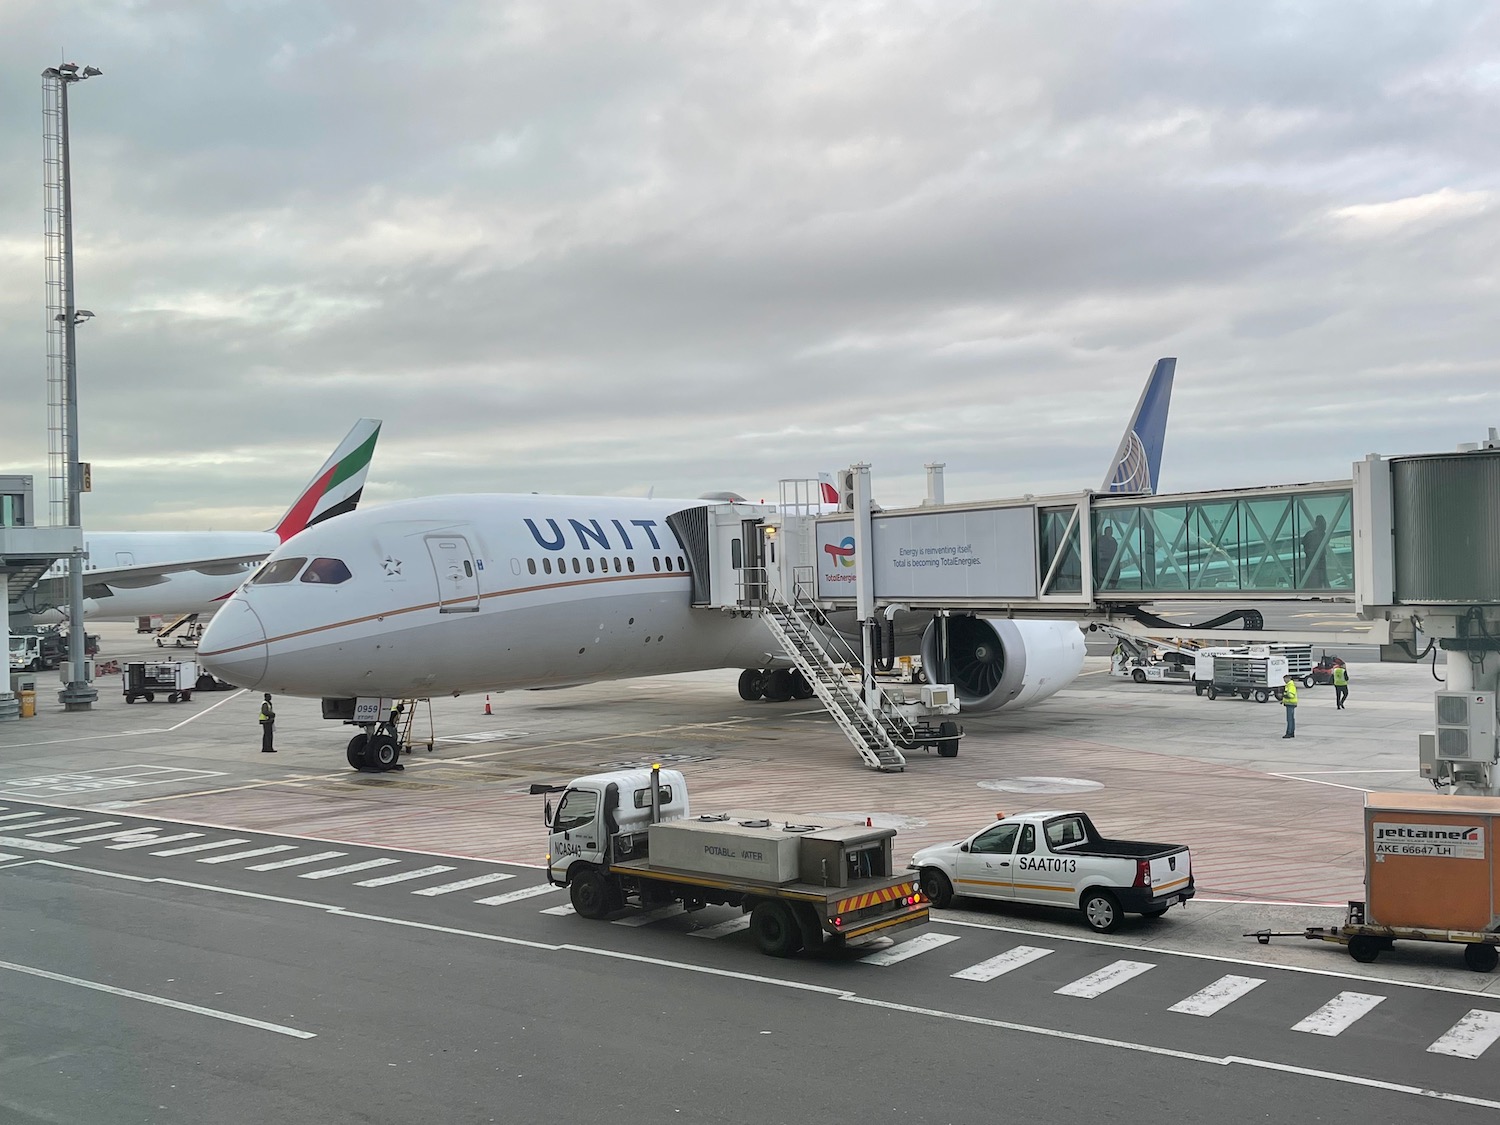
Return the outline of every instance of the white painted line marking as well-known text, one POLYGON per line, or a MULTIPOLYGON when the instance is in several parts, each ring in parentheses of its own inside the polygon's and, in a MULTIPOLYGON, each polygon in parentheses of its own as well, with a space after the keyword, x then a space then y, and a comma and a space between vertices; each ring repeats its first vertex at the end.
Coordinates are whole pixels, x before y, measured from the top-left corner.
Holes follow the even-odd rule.
POLYGON ((859 963, 883 967, 891 965, 959 940, 959 936, 935 933, 926 933, 898 943, 890 948, 871 953, 859 958, 859 963))
POLYGON ((357 882, 353 885, 364 887, 377 887, 450 871, 456 869, 451 866, 445 865, 437 865, 429 867, 375 878, 357 882))
MULTIPOLYGON (((56 824, 72 824, 82 818, 75 816, 55 817, 29 823, 23 826, 14 826, 23 829, 29 833, 31 829, 56 824)), ((66 831, 79 831, 84 830, 82 826, 76 826, 66 831)))
POLYGON ((1201 1016, 1211 1016, 1239 998, 1265 983, 1264 979, 1227 974, 1198 992, 1171 1006, 1168 1011, 1201 1016))
POLYGON ((559 906, 548 908, 538 912, 545 915, 562 916, 566 916, 576 914, 574 907, 570 904, 564 904, 559 906))
POLYGON ((315 1038, 315 1034, 226 1012, 78 978, 12 963, 0 962, 0 968, 126 998, 134 999, 178 1010, 253 1027, 301 1039, 315 1038))
POLYGON ((988 981, 1038 959, 1050 954, 1051 950, 1021 945, 995 957, 985 960, 951 975, 953 978, 978 981, 988 981))
POLYGON ((719 939, 744 930, 748 928, 750 923, 748 916, 741 916, 691 932, 689 936, 708 939, 719 939))
POLYGON ((1342 992, 1325 1005, 1292 1027, 1292 1030, 1325 1036, 1337 1036, 1383 1001, 1384 996, 1350 992, 1342 992))
POLYGON ((1094 998, 1154 968, 1154 964, 1125 960, 1119 960, 1095 972, 1056 989, 1054 994, 1086 998, 1094 998))
POLYGON ((145 835, 154 836, 158 829, 137 827, 128 829, 70 838, 69 843, 80 844, 105 840, 114 840, 139 838, 145 835))
POLYGON ((98 829, 117 826, 121 822, 111 821, 103 821, 85 825, 76 825, 70 828, 62 829, 55 829, 44 832, 31 834, 33 838, 40 838, 63 835, 71 835, 78 832, 86 832, 98 829))
POLYGON ((188 846, 150 853, 157 856, 173 856, 211 850, 248 843, 248 840, 240 838, 233 838, 226 840, 188 846))
POLYGON ((277 845, 257 848, 245 851, 236 852, 200 858, 197 862, 208 864, 217 864, 230 862, 293 850, 296 845, 277 845))
POLYGON ((200 832, 187 832, 166 836, 152 836, 140 839, 105 845, 109 850, 127 850, 190 839, 201 838, 204 834, 200 832))
POLYGON ((378 858, 333 868, 310 872, 301 873, 298 877, 305 879, 321 879, 343 874, 394 864, 399 861, 393 858, 378 858))
POLYGON ((311 855, 298 857, 251 866, 246 870, 261 872, 282 869, 341 857, 347 854, 341 851, 329 851, 311 855))
POLYGON ((1442 1054, 1463 1058, 1477 1059, 1500 1038, 1500 1013, 1481 1010, 1471 1010, 1447 1032, 1427 1048, 1427 1052, 1442 1054))
POLYGON ((0 863, 8 862, 12 860, 17 860, 22 858, 21 856, 4 853, 0 853, 0 863))
POLYGON ((612 924, 629 927, 642 927, 663 919, 686 913, 685 908, 679 903, 672 903, 664 907, 614 920, 612 924))
POLYGON ((483 899, 475 900, 476 904, 485 905, 500 905, 558 891, 562 889, 548 884, 542 884, 483 899))
POLYGON ((434 896, 454 892, 513 878, 514 874, 498 872, 493 872, 481 876, 428 888, 418 890, 411 892, 416 895, 427 896, 434 896))
POLYGON ((43 816, 46 814, 42 811, 28 811, 30 812, 12 813, 0 817, 0 822, 6 822, 43 816))
POLYGON ((60 852, 72 850, 76 850, 72 845, 50 841, 30 840, 23 837, 0 836, 0 847, 13 848, 23 851, 44 852, 60 852))

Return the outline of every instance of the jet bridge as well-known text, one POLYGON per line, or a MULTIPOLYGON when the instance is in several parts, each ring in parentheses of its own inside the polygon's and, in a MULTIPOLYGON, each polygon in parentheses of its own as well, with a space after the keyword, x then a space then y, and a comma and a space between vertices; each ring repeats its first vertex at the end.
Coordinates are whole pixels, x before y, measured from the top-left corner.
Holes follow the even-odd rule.
MULTIPOLYGON (((6 638, 9 650, 9 611, 20 609, 17 604, 25 592, 33 587, 57 559, 81 553, 83 549, 81 530, 70 527, 38 527, 31 525, 32 503, 32 478, 28 476, 0 476, 0 592, 8 608, 6 638)), ((18 718, 19 710, 8 676, 0 686, 0 722, 18 718)))

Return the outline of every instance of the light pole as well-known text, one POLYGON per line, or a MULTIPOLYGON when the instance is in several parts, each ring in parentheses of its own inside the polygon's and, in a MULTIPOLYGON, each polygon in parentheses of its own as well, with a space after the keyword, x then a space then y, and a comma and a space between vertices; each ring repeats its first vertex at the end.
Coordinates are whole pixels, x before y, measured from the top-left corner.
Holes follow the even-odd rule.
MULTIPOLYGON (((76 351, 76 325, 94 314, 75 308, 74 286, 68 110, 68 86, 103 73, 95 67, 66 63, 42 71, 45 83, 55 84, 59 117, 58 152, 60 179, 61 242, 59 267, 63 308, 54 318, 61 323, 63 335, 64 421, 66 488, 66 518, 68 526, 81 529, 80 495, 82 471, 79 458, 76 351)), ((89 710, 99 694, 89 681, 86 668, 87 646, 83 615, 83 580, 84 554, 76 551, 69 560, 69 678, 59 697, 66 711, 89 710)))

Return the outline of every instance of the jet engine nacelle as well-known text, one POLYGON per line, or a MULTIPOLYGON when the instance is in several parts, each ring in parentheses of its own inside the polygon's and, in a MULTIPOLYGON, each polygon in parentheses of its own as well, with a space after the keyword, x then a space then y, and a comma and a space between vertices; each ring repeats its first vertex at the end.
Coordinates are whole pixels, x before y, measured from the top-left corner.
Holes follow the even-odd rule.
POLYGON ((959 616, 933 620, 922 635, 921 656, 930 683, 953 683, 962 708, 972 711, 995 710, 1004 707, 1022 707, 1047 698, 1071 682, 1081 672, 1085 655, 1084 637, 1075 623, 1063 621, 995 619, 959 616), (945 623, 947 634, 947 652, 944 660, 940 644, 945 623))

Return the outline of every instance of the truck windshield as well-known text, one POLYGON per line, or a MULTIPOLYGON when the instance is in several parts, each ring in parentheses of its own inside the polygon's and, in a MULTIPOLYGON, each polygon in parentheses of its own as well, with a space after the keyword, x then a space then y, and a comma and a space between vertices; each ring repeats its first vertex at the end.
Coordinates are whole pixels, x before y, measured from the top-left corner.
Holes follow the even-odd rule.
POLYGON ((567 831, 583 827, 592 823, 597 813, 599 798, 597 793, 585 790, 571 789, 565 794, 559 806, 553 822, 552 828, 554 832, 567 831))
POLYGON ((1010 854, 1013 850, 1019 824, 1012 823, 995 825, 977 836, 970 844, 970 853, 991 854, 1010 854))

